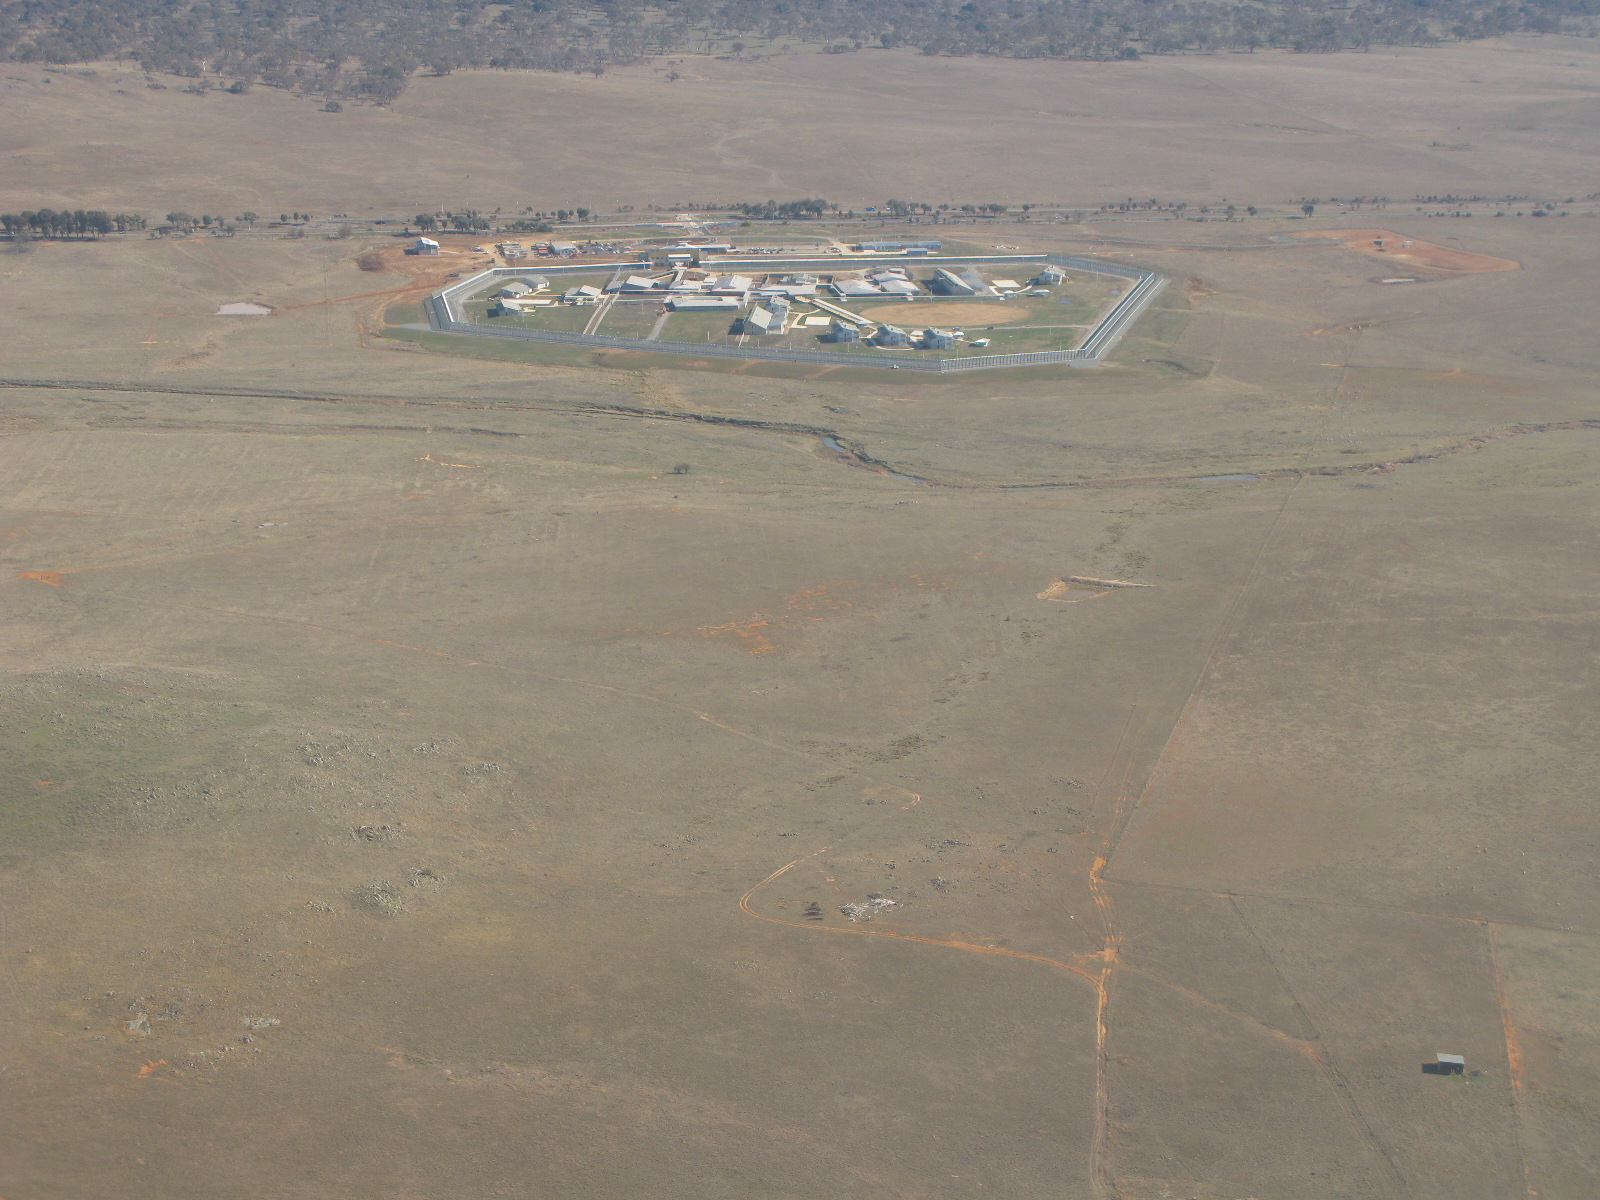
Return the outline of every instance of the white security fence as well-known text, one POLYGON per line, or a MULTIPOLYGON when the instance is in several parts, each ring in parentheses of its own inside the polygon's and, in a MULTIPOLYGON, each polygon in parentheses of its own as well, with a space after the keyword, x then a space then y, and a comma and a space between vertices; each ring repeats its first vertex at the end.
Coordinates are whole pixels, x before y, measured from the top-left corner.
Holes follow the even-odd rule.
MULTIPOLYGON (((860 256, 813 258, 718 259, 708 267, 727 268, 822 270, 882 265, 1049 265, 1136 281, 1076 349, 940 358, 922 354, 894 354, 869 351, 849 352, 685 342, 548 330, 471 321, 459 307, 461 300, 483 289, 486 280, 537 274, 551 277, 604 270, 620 272, 651 267, 649 260, 629 262, 490 268, 429 295, 423 304, 430 326, 437 331, 523 340, 700 357, 722 357, 860 367, 894 368, 943 373, 1048 364, 1088 367, 1100 363, 1165 285, 1166 277, 1149 270, 1074 256, 1042 254, 946 257, 860 256)), ((940 301, 924 297, 914 302, 929 304, 932 318, 940 301)))

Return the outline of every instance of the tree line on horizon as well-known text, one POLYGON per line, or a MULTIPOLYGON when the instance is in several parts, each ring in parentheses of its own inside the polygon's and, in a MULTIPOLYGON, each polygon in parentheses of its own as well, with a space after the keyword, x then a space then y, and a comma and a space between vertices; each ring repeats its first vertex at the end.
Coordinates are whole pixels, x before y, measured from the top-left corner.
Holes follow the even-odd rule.
POLYGON ((103 210, 56 210, 46 206, 35 210, 25 210, 19 213, 0 213, 0 228, 13 242, 30 237, 64 238, 69 237, 90 238, 112 233, 146 229, 147 219, 136 214, 110 213, 103 210))
POLYGON ((595 72, 659 55, 705 53, 737 56, 802 43, 841 53, 874 48, 909 48, 933 55, 1106 60, 1175 53, 1246 52, 1261 49, 1326 52, 1482 38, 1513 33, 1596 32, 1600 0, 978 0, 781 0, 767 5, 738 0, 412 0, 242 0, 224 6, 195 0, 29 0, 0 6, 0 59, 61 64, 120 60, 199 81, 186 90, 207 91, 212 78, 228 81, 225 90, 241 94, 257 84, 329 97, 329 112, 340 108, 333 96, 388 104, 419 71, 440 75, 465 67, 595 72))

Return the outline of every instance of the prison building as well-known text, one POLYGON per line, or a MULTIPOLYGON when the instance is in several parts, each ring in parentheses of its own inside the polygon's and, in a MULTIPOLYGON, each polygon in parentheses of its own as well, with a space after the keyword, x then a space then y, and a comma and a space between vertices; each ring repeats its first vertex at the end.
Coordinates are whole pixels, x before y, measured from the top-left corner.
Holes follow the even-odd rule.
POLYGON ((934 290, 945 295, 972 296, 994 296, 992 288, 983 279, 976 268, 969 267, 958 272, 942 268, 936 269, 932 284, 934 290))
POLYGON ((856 244, 856 249, 865 252, 892 252, 918 249, 926 251, 935 251, 942 248, 942 242, 937 240, 916 241, 894 240, 868 241, 856 244))
POLYGON ((952 333, 929 328, 923 331, 919 344, 920 348, 934 350, 946 350, 953 349, 957 343, 952 333))
POLYGON ((550 285, 548 277, 540 275, 529 275, 521 277, 520 281, 524 283, 531 289, 535 291, 548 289, 550 285))
POLYGON ((907 273, 904 268, 893 268, 881 267, 867 272, 864 277, 869 281, 880 285, 892 279, 907 279, 907 273))
POLYGON ((883 281, 880 287, 882 292, 887 295, 908 296, 920 295, 920 290, 917 284, 906 278, 894 278, 883 281))
POLYGON ((759 335, 761 334, 782 333, 782 319, 770 309, 755 306, 744 316, 741 327, 742 333, 759 335))
POLYGON ((837 343, 858 343, 861 339, 860 330, 854 325, 848 322, 835 319, 827 333, 823 335, 824 340, 837 343))
POLYGON ((751 277, 738 274, 732 274, 715 278, 707 289, 714 294, 723 295, 735 295, 742 296, 749 292, 754 282, 751 277))
POLYGON ((666 306, 673 311, 737 310, 742 304, 740 298, 697 295, 670 296, 666 302, 666 306))
POLYGON ((551 255, 563 257, 575 257, 579 251, 576 244, 569 242, 550 242, 548 248, 551 255))
POLYGON ((913 344, 910 336, 904 331, 892 325, 884 324, 879 326, 870 340, 875 345, 881 348, 909 348, 913 344))
POLYGON ((581 285, 570 289, 564 293, 562 299, 569 303, 581 303, 592 302, 601 298, 603 294, 601 290, 591 285, 581 285))
POLYGON ((629 275, 619 280, 613 280, 604 287, 605 292, 641 293, 656 290, 657 284, 655 280, 647 277, 636 275, 629 275))
POLYGON ((880 295, 882 290, 876 285, 865 280, 836 279, 829 286, 837 295, 843 298, 880 295))
POLYGON ((979 294, 979 289, 969 280, 946 268, 936 268, 930 287, 937 293, 944 295, 970 296, 979 294))
POLYGON ((756 290, 756 295, 763 297, 783 297, 790 298, 814 296, 817 292, 817 286, 814 282, 803 284, 776 284, 766 285, 756 290))
POLYGON ((516 298, 530 294, 535 289, 525 282, 519 281, 513 281, 506 284, 496 293, 496 297, 501 299, 516 298))
POLYGON ((1048 286, 1057 286, 1065 281, 1065 273, 1061 268, 1051 265, 1046 265, 1039 272, 1034 281, 1038 284, 1048 286))
POLYGON ((405 253, 413 255, 437 255, 440 251, 440 243, 427 237, 418 237, 414 245, 406 249, 405 253))

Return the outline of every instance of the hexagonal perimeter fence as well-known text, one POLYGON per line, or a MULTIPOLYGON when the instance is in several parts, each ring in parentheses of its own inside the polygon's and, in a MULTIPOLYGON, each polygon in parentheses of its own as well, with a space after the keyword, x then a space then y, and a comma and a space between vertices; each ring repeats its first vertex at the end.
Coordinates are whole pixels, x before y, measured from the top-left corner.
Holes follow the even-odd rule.
POLYGON ((718 258, 706 265, 728 270, 790 268, 796 270, 822 270, 912 263, 935 265, 1047 265, 1136 281, 1074 349, 944 358, 921 355, 827 351, 714 343, 698 343, 494 325, 468 320, 459 308, 460 299, 481 289, 486 279, 608 270, 616 272, 651 267, 650 261, 549 265, 539 261, 523 267, 492 267, 430 295, 423 304, 430 327, 440 332, 697 357, 716 357, 946 373, 1050 364, 1090 367, 1099 364, 1166 285, 1166 277, 1154 271, 1091 259, 1053 254, 949 257, 858 256, 819 258, 718 258))

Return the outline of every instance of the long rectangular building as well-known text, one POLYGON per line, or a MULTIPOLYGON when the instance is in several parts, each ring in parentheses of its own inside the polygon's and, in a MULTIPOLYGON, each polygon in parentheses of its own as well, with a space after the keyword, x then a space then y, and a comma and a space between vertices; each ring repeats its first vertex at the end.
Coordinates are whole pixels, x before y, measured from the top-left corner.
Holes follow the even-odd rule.
POLYGON ((931 284, 932 289, 939 294, 950 295, 970 296, 978 294, 978 288, 969 280, 946 268, 936 268, 931 284))
POLYGON ((675 311, 725 310, 736 310, 742 307, 743 301, 736 296, 674 295, 669 297, 666 302, 667 307, 675 311))

